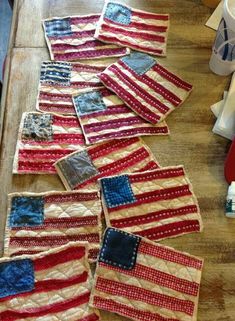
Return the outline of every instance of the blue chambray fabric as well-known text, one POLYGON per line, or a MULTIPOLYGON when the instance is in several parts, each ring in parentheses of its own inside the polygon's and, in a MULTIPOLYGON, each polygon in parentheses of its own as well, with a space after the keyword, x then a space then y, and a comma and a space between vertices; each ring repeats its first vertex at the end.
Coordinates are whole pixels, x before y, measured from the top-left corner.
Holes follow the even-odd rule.
POLYGON ((139 75, 142 75, 150 69, 156 64, 156 60, 152 57, 146 54, 139 52, 134 52, 129 55, 121 59, 124 63, 139 75))
POLYGON ((135 265, 136 261, 137 254, 138 248, 141 238, 135 235, 130 234, 123 231, 111 228, 108 228, 105 233, 102 247, 100 252, 99 261, 110 265, 119 267, 128 270, 133 269, 135 265))
POLYGON ((80 116, 96 112, 104 110, 107 108, 103 101, 103 98, 100 92, 98 91, 94 91, 86 93, 73 97, 74 101, 75 108, 78 115, 80 116))
POLYGON ((116 3, 108 3, 107 7, 105 11, 104 17, 111 20, 111 21, 125 25, 129 25, 131 21, 131 10, 128 8, 120 4, 116 3))
POLYGON ((43 224, 44 218, 44 201, 43 197, 32 197, 20 196, 16 196, 12 198, 10 217, 9 215, 9 226, 12 227, 37 226, 43 224))
POLYGON ((134 195, 127 175, 120 175, 120 176, 108 178, 103 178, 101 181, 102 189, 105 201, 108 208, 112 208, 121 205, 132 203, 136 201, 136 199, 134 195))
POLYGON ((69 16, 68 18, 60 19, 56 19, 48 21, 44 21, 44 24, 47 36, 52 37, 57 36, 55 37, 60 37, 72 35, 73 33, 71 27, 70 20, 69 16))
POLYGON ((41 67, 40 80, 42 82, 44 82, 56 84, 68 86, 70 85, 71 75, 71 71, 72 67, 70 63, 64 62, 44 62, 41 67))
POLYGON ((34 289, 34 269, 32 260, 28 259, 21 259, 19 260, 15 260, 10 262, 6 262, 0 263, 0 299, 8 296, 31 291, 34 289))

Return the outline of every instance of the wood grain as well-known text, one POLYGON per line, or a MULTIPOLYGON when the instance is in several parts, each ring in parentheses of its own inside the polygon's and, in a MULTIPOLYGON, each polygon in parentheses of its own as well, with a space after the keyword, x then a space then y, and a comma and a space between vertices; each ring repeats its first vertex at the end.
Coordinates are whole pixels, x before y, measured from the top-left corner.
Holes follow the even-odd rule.
MULTIPOLYGON (((194 90, 186 102, 167 118, 171 133, 171 137, 148 137, 144 139, 159 160, 162 166, 183 164, 193 184, 194 190, 198 198, 204 225, 203 233, 184 236, 161 242, 176 248, 204 258, 205 263, 200 294, 198 321, 235 321, 234 297, 235 293, 235 279, 234 275, 235 263, 235 220, 225 218, 224 211, 224 206, 227 189, 223 174, 223 166, 229 144, 228 140, 215 135, 211 132, 215 119, 210 110, 210 105, 221 99, 223 91, 229 86, 230 77, 219 77, 210 72, 208 64, 215 33, 204 25, 212 10, 203 6, 199 0, 132 0, 123 2, 141 9, 151 11, 171 14, 171 24, 167 58, 159 59, 162 64, 175 71, 194 85, 194 90)), ((15 191, 27 191, 40 192, 50 190, 62 190, 63 186, 56 175, 12 175, 12 165, 19 123, 23 111, 35 110, 35 105, 41 60, 48 59, 48 52, 46 48, 41 26, 41 18, 81 14, 100 11, 104 1, 79 0, 17 0, 14 13, 17 17, 12 28, 12 45, 9 51, 9 61, 7 69, 9 77, 4 85, 5 98, 3 108, 4 113, 3 134, 0 154, 1 170, 0 178, 1 190, 0 197, 1 211, 0 228, 1 242, 3 238, 6 210, 7 193, 15 191)), ((108 313, 102 313, 103 320, 125 320, 108 313)))

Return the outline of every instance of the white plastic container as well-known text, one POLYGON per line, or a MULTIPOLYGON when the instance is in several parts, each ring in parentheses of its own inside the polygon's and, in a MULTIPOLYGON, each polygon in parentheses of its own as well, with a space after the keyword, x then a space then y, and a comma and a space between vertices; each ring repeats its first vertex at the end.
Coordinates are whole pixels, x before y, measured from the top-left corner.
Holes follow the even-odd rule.
POLYGON ((219 27, 217 31, 216 38, 212 49, 212 53, 209 65, 210 65, 211 70, 215 73, 219 75, 225 76, 230 74, 235 71, 235 0, 225 0, 223 8, 223 15, 219 27))
POLYGON ((228 191, 226 203, 226 217, 231 218, 235 218, 235 183, 233 180, 230 185, 228 189, 228 191))

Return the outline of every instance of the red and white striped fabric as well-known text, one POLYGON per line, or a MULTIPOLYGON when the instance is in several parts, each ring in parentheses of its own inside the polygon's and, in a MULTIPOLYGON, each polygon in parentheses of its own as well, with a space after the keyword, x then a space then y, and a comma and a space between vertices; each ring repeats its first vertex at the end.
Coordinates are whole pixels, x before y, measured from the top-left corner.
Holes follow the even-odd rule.
POLYGON ((9 194, 8 201, 8 215, 5 233, 4 252, 4 256, 13 256, 27 254, 34 254, 60 246, 72 241, 89 241, 89 261, 94 263, 99 252, 102 226, 101 225, 101 215, 102 211, 101 202, 97 191, 84 191, 66 192, 26 193, 17 193, 9 194), (35 222, 32 217, 34 215, 41 215, 41 222, 35 222), (30 216, 30 223, 25 218, 25 214, 31 207, 30 216), (34 207, 35 201, 37 205, 40 201, 42 205, 40 211, 38 206, 34 207))
MULTIPOLYGON (((43 112, 53 112, 66 115, 76 115, 74 108, 72 100, 72 95, 78 94, 82 89, 87 88, 103 88, 103 84, 101 83, 99 79, 96 75, 102 71, 106 68, 106 66, 77 63, 68 63, 71 67, 71 74, 69 78, 69 85, 64 85, 59 83, 51 82, 46 79, 40 79, 36 109, 43 112)), ((56 63, 56 65, 60 65, 61 62, 55 62, 46 61, 42 63, 41 69, 48 68, 53 69, 53 65, 56 63)))
POLYGON ((170 113, 182 104, 192 90, 192 86, 162 66, 150 56, 140 53, 133 53, 129 56, 127 56, 110 65, 107 69, 99 74, 100 79, 106 87, 116 93, 129 107, 143 118, 154 124, 158 123, 165 119, 169 113, 170 113))
POLYGON ((67 190, 79 189, 85 187, 88 189, 92 189, 97 188, 97 180, 103 177, 120 173, 127 172, 144 171, 158 168, 159 165, 154 156, 147 146, 143 142, 140 138, 135 137, 133 138, 110 141, 89 147, 80 152, 75 152, 57 161, 55 165, 57 171, 67 190))
POLYGON ((135 50, 146 52, 150 54, 161 56, 165 56, 166 52, 167 38, 169 26, 169 14, 157 14, 135 9, 119 3, 115 1, 106 1, 95 33, 95 37, 103 42, 126 46, 135 50))
POLYGON ((95 274, 95 281, 91 296, 90 305, 94 307, 121 315, 133 320, 140 321, 195 321, 197 318, 197 310, 202 267, 203 265, 203 260, 199 258, 153 242, 145 238, 138 238, 135 240, 133 235, 122 231, 109 228, 106 231, 101 252, 95 274), (127 262, 128 266, 123 265, 124 258, 127 262))
POLYGON ((82 59, 99 59, 107 57, 118 57, 123 56, 129 53, 129 49, 112 44, 106 44, 94 38, 96 26, 100 16, 99 14, 92 14, 88 15, 60 17, 55 17, 43 20, 43 24, 46 41, 50 52, 51 60, 74 61, 82 59))
POLYGON ((76 150, 81 150, 85 145, 85 140, 78 120, 76 116, 65 116, 49 113, 42 114, 35 112, 28 113, 23 113, 19 131, 13 167, 13 173, 24 174, 28 173, 33 174, 56 174, 54 163, 63 156, 67 155, 76 150), (23 133, 29 118, 32 114, 39 118, 43 115, 48 115, 51 120, 50 131, 51 129, 51 136, 46 139, 36 139, 32 128, 31 132, 31 136, 26 137, 23 133))
MULTIPOLYGON (((159 124, 155 125, 149 123, 135 113, 128 107, 123 102, 120 98, 107 89, 99 89, 97 90, 85 90, 78 95, 73 97, 74 104, 85 138, 87 144, 92 144, 101 142, 112 139, 128 138, 130 137, 152 135, 166 135, 170 133, 167 125, 164 121, 159 124), (80 100, 84 104, 83 98, 92 93, 99 94, 101 100, 96 102, 103 105, 103 109, 99 111, 99 105, 97 109, 94 106, 92 111, 89 111, 91 104, 88 98, 86 102, 87 111, 84 110, 80 111, 80 100)), ((91 101, 92 103, 92 96, 91 101)))
POLYGON ((203 227, 197 200, 192 190, 192 186, 185 173, 183 166, 176 166, 172 167, 166 167, 141 173, 133 173, 110 177, 101 179, 102 194, 103 196, 102 201, 107 225, 154 240, 159 240, 171 237, 174 237, 193 232, 200 232, 203 227), (112 201, 112 193, 119 196, 120 199, 112 201))
POLYGON ((23 320, 38 321, 56 321, 60 320, 73 321, 100 321, 99 312, 88 306, 90 295, 92 277, 87 259, 88 249, 88 243, 72 243, 49 251, 31 256, 27 256, 11 258, 0 258, 0 274, 3 287, 0 291, 0 320, 9 321, 23 320))

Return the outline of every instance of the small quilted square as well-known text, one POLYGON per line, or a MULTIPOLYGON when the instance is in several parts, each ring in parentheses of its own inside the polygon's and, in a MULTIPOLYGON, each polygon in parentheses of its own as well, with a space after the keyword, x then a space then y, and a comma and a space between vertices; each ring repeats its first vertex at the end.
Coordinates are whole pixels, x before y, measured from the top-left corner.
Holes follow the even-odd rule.
MULTIPOLYGON (((90 306, 103 310, 115 313, 136 321, 177 321, 181 320, 194 321, 197 319, 197 310, 202 269, 203 263, 202 259, 166 246, 155 243, 142 237, 138 239, 138 245, 134 251, 132 246, 130 253, 135 253, 135 256, 125 257, 129 264, 133 262, 131 269, 127 269, 120 264, 114 265, 112 261, 99 260, 95 271, 94 284, 90 302, 90 306)), ((107 228, 102 246, 103 250, 109 249, 119 260, 126 250, 129 252, 130 240, 134 235, 115 229, 107 228), (123 244, 123 251, 121 252, 119 241, 107 236, 110 232, 111 236, 114 232, 117 239, 124 233, 127 238, 123 244)))
POLYGON ((131 51, 127 48, 118 46, 114 44, 106 44, 94 38, 95 31, 100 15, 98 14, 92 14, 88 15, 84 15, 55 18, 50 18, 43 21, 46 41, 50 52, 51 60, 66 61, 77 61, 81 59, 100 59, 108 57, 119 57, 124 56, 131 51))
POLYGON ((98 91, 92 91, 85 93, 78 96, 73 97, 74 104, 76 111, 79 116, 84 115, 86 115, 95 112, 101 111, 106 109, 106 105, 104 104, 102 96, 100 92, 98 91))
POLYGON ((42 224, 44 219, 44 202, 43 198, 39 196, 40 197, 34 196, 36 197, 15 196, 12 200, 11 206, 11 210, 9 218, 9 223, 10 227, 32 226, 36 226, 42 224))
POLYGON ((52 116, 48 114, 38 114, 28 113, 24 120, 24 126, 22 130, 22 136, 26 139, 32 139, 40 141, 40 140, 45 141, 45 140, 49 141, 52 140, 52 116))
POLYGON ((128 106, 141 117, 152 124, 156 124, 161 122, 173 111, 185 101, 192 89, 192 85, 186 82, 182 79, 162 66, 150 56, 146 54, 137 52, 134 52, 129 55, 108 66, 105 70, 98 75, 103 84, 117 95, 128 106))
POLYGON ((71 72, 72 67, 70 63, 62 62, 49 62, 47 63, 42 64, 41 68, 40 81, 53 84, 57 84, 63 86, 70 86, 71 72))
POLYGON ((100 246, 101 234, 101 217, 102 209, 100 197, 97 190, 92 190, 88 191, 84 189, 82 191, 64 192, 55 192, 53 191, 41 193, 13 193, 8 195, 8 217, 5 231, 4 248, 4 256, 12 256, 30 254, 34 254, 48 250, 73 241, 89 241, 89 254, 88 258, 90 262, 96 261, 100 246))
POLYGON ((105 2, 105 4, 95 32, 95 38, 106 43, 114 44, 122 46, 126 46, 134 50, 146 52, 153 55, 164 56, 166 55, 166 49, 169 25, 169 15, 167 14, 153 13, 139 10, 111 0, 105 2))
POLYGON ((100 320, 99 312, 88 305, 90 297, 92 282, 92 277, 88 261, 88 242, 71 242, 71 243, 46 252, 34 255, 25 255, 23 259, 19 257, 11 258, 0 258, 0 320, 4 321, 23 320, 38 320, 42 321, 46 320, 87 321, 89 320, 96 321, 100 320))
POLYGON ((189 233, 202 231, 203 227, 200 211, 197 200, 193 192, 191 184, 182 166, 175 166, 173 167, 165 167, 140 173, 133 173, 105 178, 101 179, 102 201, 107 225, 112 227, 119 228, 126 232, 128 232, 154 240, 159 240, 178 236, 189 233))

